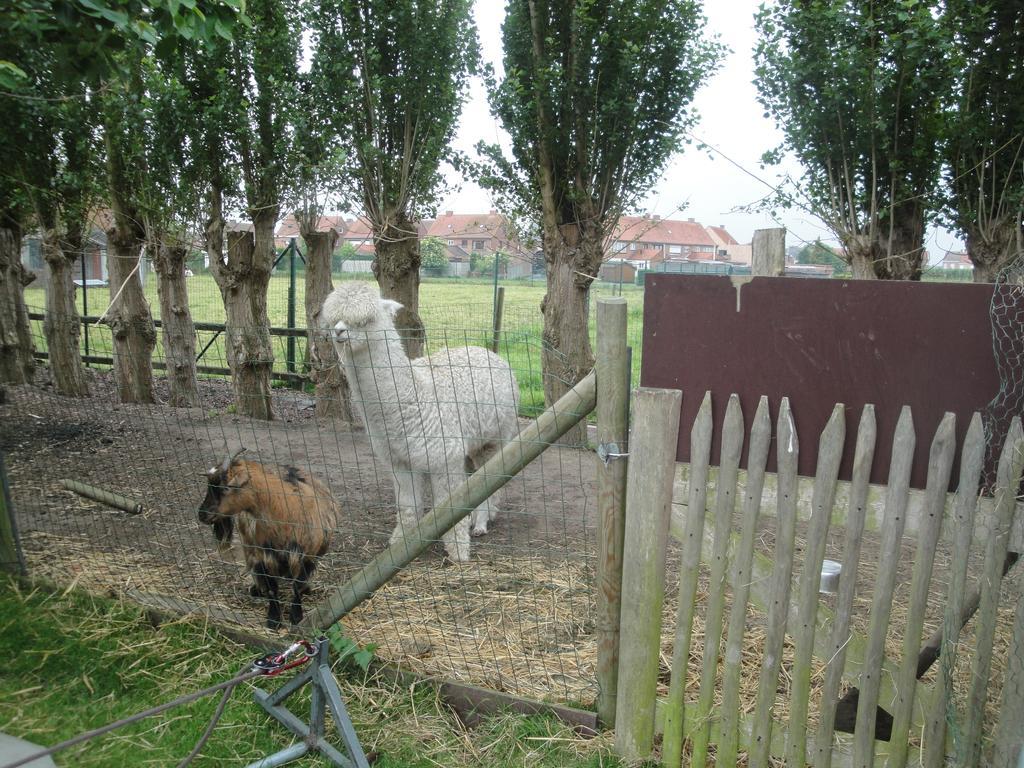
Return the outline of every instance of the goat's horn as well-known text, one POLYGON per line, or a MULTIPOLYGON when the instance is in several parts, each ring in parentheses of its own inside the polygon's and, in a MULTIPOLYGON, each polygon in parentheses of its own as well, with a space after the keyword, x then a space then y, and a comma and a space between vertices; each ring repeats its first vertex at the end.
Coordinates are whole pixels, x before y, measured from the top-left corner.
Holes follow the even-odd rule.
POLYGON ((241 447, 236 451, 228 456, 225 460, 222 466, 222 472, 226 473, 232 464, 240 455, 244 453, 248 449, 241 447))

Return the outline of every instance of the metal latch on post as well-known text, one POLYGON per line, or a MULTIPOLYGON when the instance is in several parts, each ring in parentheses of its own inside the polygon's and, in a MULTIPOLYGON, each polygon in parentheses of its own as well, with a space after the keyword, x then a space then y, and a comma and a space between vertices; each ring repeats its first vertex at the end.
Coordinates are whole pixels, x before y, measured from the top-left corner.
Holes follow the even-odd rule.
POLYGON ((626 458, 629 456, 629 452, 620 452, 619 446, 614 442, 609 443, 602 443, 597 446, 596 453, 599 459, 607 466, 610 461, 626 458))

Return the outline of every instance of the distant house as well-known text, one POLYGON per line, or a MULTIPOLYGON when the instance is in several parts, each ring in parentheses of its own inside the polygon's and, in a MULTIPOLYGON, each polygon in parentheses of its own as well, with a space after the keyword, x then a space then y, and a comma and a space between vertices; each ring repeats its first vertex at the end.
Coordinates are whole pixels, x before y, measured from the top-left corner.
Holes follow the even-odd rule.
POLYGON ((732 250, 740 246, 737 240, 725 229, 724 225, 704 227, 707 232, 716 245, 717 249, 717 256, 726 260, 733 261, 732 254, 732 250))
POLYGON ((947 251, 943 258, 933 268, 944 270, 973 270, 974 266, 966 251, 947 251))
MULTIPOLYGON (((280 249, 286 248, 292 238, 296 239, 297 243, 302 247, 301 234, 299 224, 294 215, 290 214, 279 223, 275 233, 275 248, 280 249)), ((340 215, 325 215, 320 217, 316 227, 316 231, 325 232, 332 228, 341 234, 346 230, 346 222, 344 217, 340 215)))
MULTIPOLYGON (((665 263, 732 261, 732 252, 742 250, 735 238, 722 226, 706 227, 691 218, 686 220, 664 219, 657 215, 622 216, 614 228, 606 246, 608 264, 626 263, 636 271, 655 269, 665 263)), ((613 269, 602 272, 618 277, 618 273, 613 269)))
POLYGON ((532 273, 533 253, 524 248, 510 233, 507 219, 494 210, 483 213, 458 214, 450 209, 433 221, 424 222, 426 230, 422 237, 439 239, 446 247, 449 255, 449 276, 465 276, 469 274, 474 256, 491 256, 500 251, 510 256, 505 263, 499 262, 499 274, 504 277, 513 278, 527 277, 532 273))

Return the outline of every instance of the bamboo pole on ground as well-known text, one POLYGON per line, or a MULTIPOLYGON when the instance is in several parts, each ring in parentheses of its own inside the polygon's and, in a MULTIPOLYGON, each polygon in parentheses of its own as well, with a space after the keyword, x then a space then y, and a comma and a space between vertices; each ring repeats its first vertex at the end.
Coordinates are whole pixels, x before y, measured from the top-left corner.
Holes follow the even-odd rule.
POLYGON ((77 481, 64 479, 59 482, 63 488, 79 495, 134 515, 141 514, 143 507, 141 503, 116 493, 77 481))
POLYGON ((599 532, 598 540, 596 633, 597 637, 597 712, 599 721, 605 728, 614 728, 616 711, 622 566, 627 470, 626 456, 609 454, 627 454, 629 391, 629 373, 626 341, 627 325, 627 303, 623 298, 599 299, 597 307, 597 352, 595 369, 600 397, 597 402, 597 444, 605 453, 597 458, 599 532))
POLYGON ((628 525, 625 530, 622 578, 621 645, 617 685, 618 701, 614 747, 616 753, 627 762, 649 759, 653 745, 662 606, 664 595, 664 572, 682 393, 677 390, 640 388, 635 393, 632 414, 633 425, 628 472, 626 511, 628 525))
POLYGON ((343 585, 333 590, 320 604, 308 611, 302 623, 302 627, 326 629, 373 594, 446 532, 500 488, 594 409, 596 401, 596 374, 591 372, 544 412, 512 441, 508 443, 462 484, 418 522, 401 540, 397 541, 376 556, 343 585))

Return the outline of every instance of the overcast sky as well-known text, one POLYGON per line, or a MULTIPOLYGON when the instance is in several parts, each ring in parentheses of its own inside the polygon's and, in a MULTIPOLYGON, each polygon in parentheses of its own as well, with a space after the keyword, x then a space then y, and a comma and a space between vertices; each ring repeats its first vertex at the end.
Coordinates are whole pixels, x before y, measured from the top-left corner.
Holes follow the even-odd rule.
MULTIPOLYGON (((717 151, 705 152, 691 145, 671 161, 664 175, 644 201, 645 211, 665 217, 692 218, 705 225, 723 225, 741 244, 750 242, 754 229, 784 225, 788 229, 787 246, 820 239, 830 243, 836 240, 818 219, 800 211, 782 211, 777 219, 765 213, 749 213, 739 210, 765 197, 782 173, 799 176, 799 166, 794 160, 777 168, 761 169, 759 162, 762 153, 779 145, 781 136, 770 119, 764 118, 753 83, 753 52, 756 36, 752 19, 761 0, 733 0, 704 3, 709 32, 716 33, 730 50, 717 74, 697 93, 694 104, 701 119, 692 133, 717 151)), ((455 143, 459 149, 471 153, 478 140, 497 141, 502 132, 489 113, 482 85, 475 83, 455 143)), ((504 15, 504 3, 499 0, 475 0, 475 13, 484 59, 499 67, 501 62, 500 28, 504 15)), ((448 198, 440 207, 463 212, 481 211, 488 194, 473 184, 464 184, 462 189, 448 198)), ((931 231, 925 243, 933 262, 947 251, 961 246, 948 232, 931 231)))

